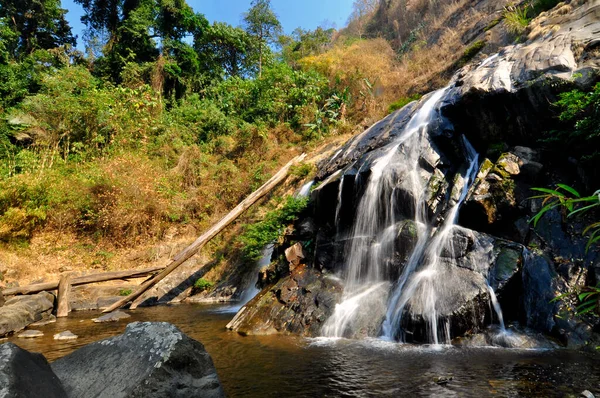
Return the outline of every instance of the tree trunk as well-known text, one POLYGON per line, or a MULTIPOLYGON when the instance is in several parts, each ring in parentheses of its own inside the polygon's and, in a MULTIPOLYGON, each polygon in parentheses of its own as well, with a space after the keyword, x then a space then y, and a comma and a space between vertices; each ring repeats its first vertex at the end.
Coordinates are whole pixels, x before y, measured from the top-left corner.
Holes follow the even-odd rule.
POLYGON ((268 181, 256 191, 251 194, 216 224, 201 236, 188 247, 178 254, 167 268, 153 278, 145 282, 134 292, 130 295, 122 299, 103 311, 107 313, 126 305, 129 301, 134 301, 146 291, 158 283, 188 259, 198 252, 204 245, 247 210, 251 206, 262 197, 272 190, 276 186, 285 179, 291 166, 303 160, 306 155, 302 154, 289 162, 268 181))

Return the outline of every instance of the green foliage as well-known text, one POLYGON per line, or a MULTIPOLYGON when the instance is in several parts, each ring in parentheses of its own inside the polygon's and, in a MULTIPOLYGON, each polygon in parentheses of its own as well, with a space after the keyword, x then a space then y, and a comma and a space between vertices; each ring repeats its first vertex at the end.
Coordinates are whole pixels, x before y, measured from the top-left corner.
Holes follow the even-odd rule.
POLYGON ((132 294, 133 293, 132 289, 121 289, 119 292, 119 296, 128 296, 132 294))
POLYGON ((574 297, 577 301, 578 304, 575 308, 575 315, 579 315, 579 316, 588 314, 597 316, 600 315, 600 284, 594 287, 590 286, 579 287, 574 290, 558 296, 553 299, 552 302, 563 300, 567 298, 574 297))
POLYGON ((306 207, 308 203, 308 198, 296 198, 288 196, 283 204, 283 206, 266 214, 261 221, 254 224, 247 225, 243 233, 238 239, 242 246, 242 251, 247 261, 255 261, 259 259, 265 246, 277 240, 281 235, 286 226, 295 221, 299 215, 306 207))
POLYGON ((207 290, 213 287, 214 283, 203 278, 199 278, 194 284, 194 289, 195 289, 200 292, 207 290))
POLYGON ((282 48, 282 56, 286 62, 294 64, 300 59, 308 56, 322 54, 329 46, 335 31, 333 28, 325 29, 321 27, 317 27, 314 31, 305 30, 298 28, 293 32, 291 36, 281 35, 278 40, 279 44, 282 48))
POLYGON ((291 175, 299 179, 303 179, 305 178, 315 171, 315 167, 314 164, 310 163, 301 163, 299 164, 291 167, 289 173, 291 175))
POLYGON ((560 108, 561 112, 559 118, 569 128, 547 132, 544 142, 555 145, 562 151, 566 150, 570 153, 576 156, 580 156, 583 161, 593 165, 600 156, 600 105, 600 83, 597 83, 590 92, 584 92, 577 89, 561 94, 559 101, 555 105, 560 108))
POLYGON ((397 110, 402 108, 408 104, 414 101, 418 101, 422 96, 421 94, 413 94, 413 95, 406 97, 401 98, 389 105, 388 112, 391 113, 397 110))
POLYGON ((75 46, 75 40, 71 33, 71 29, 65 18, 66 11, 60 7, 60 0, 0 0, 0 19, 5 28, 0 28, 0 41, 4 50, 8 52, 13 59, 19 59, 30 54, 39 49, 51 49, 66 45, 75 46), (7 35, 6 26, 13 32, 7 35))
POLYGON ((510 32, 516 35, 520 35, 524 33, 528 26, 531 19, 527 6, 516 6, 513 5, 505 7, 504 13, 504 17, 507 28, 510 32))
POLYGON ((460 68, 464 66, 476 56, 483 48, 486 44, 486 40, 480 40, 475 42, 465 49, 463 53, 457 62, 456 66, 460 68))
MULTIPOLYGON (((578 191, 567 185, 563 184, 557 184, 557 189, 537 188, 532 188, 532 190, 543 193, 530 199, 543 199, 542 204, 542 208, 531 220, 535 227, 543 215, 554 208, 561 207, 565 209, 568 213, 568 217, 579 215, 600 207, 600 190, 596 191, 593 195, 585 197, 581 196, 578 191)), ((600 241, 600 222, 593 222, 584 229, 583 235, 590 233, 586 247, 586 251, 594 244, 600 241)))

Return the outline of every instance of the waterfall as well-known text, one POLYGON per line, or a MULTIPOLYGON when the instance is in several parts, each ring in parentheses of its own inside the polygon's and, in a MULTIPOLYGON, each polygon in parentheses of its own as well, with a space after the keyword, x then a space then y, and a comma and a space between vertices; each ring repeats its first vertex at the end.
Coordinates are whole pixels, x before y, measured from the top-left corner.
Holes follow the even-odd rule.
POLYGON ((505 332, 506 330, 502 311, 496 295, 494 290, 488 283, 488 286, 487 286, 490 296, 493 307, 498 319, 501 331, 501 332, 505 332))
MULTIPOLYGON (((355 221, 345 249, 345 284, 342 302, 336 306, 334 313, 326 322, 322 331, 325 337, 345 337, 355 328, 353 324, 358 321, 358 309, 376 305, 381 302, 386 302, 391 284, 385 277, 386 265, 385 259, 393 254, 396 231, 395 226, 395 204, 394 200, 399 180, 403 181, 403 187, 413 199, 414 221, 417 226, 427 225, 427 219, 424 200, 425 185, 421 175, 419 165, 421 142, 428 138, 428 126, 432 119, 439 114, 439 105, 447 92, 447 88, 433 93, 414 114, 401 133, 384 149, 380 157, 375 160, 371 166, 366 188, 356 209, 355 221)), ((419 245, 424 246, 427 228, 419 227, 419 245)))
POLYGON ((314 183, 314 180, 312 180, 304 184, 296 195, 296 197, 300 198, 304 198, 309 196, 308 195, 310 194, 310 191, 314 183))
POLYGON ((389 339, 393 338, 399 327, 404 308, 410 300, 416 301, 416 305, 422 309, 428 326, 430 341, 436 344, 450 341, 448 324, 438 325, 437 302, 435 276, 439 273, 440 264, 440 255, 444 247, 448 246, 448 241, 451 233, 456 224, 459 209, 467 194, 471 183, 476 176, 478 163, 478 154, 464 136, 463 141, 469 166, 464 177, 465 181, 459 198, 449 211, 441 227, 436 232, 432 227, 433 235, 432 239, 423 234, 419 239, 428 241, 419 243, 401 277, 390 301, 383 328, 383 337, 389 339), (421 271, 413 275, 415 268, 420 265, 421 271))
POLYGON ((252 278, 243 292, 240 298, 240 307, 246 304, 260 292, 260 291, 256 286, 258 282, 259 275, 259 271, 264 267, 269 265, 271 261, 272 254, 274 249, 274 244, 269 244, 264 247, 261 258, 257 262, 256 267, 253 273, 252 278))

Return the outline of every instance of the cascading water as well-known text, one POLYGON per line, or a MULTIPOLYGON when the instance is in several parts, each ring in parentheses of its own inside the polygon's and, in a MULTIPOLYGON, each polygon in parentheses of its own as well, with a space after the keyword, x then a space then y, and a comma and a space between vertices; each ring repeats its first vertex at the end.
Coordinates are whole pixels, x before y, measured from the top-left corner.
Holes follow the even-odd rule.
MULTIPOLYGON (((403 320, 407 310, 412 314, 417 314, 426 329, 424 339, 433 344, 448 343, 451 338, 451 324, 442 310, 449 308, 447 290, 462 288, 461 283, 475 284, 482 293, 487 290, 487 274, 481 272, 468 281, 450 282, 445 278, 461 279, 460 272, 449 269, 448 260, 454 257, 453 236, 464 230, 456 225, 460 209, 478 172, 478 154, 464 136, 456 143, 465 162, 461 173, 455 174, 451 192, 446 195, 446 207, 441 206, 443 213, 432 219, 430 183, 435 176, 422 165, 433 147, 432 137, 439 134, 438 124, 432 122, 441 119, 439 109, 445 98, 448 89, 441 89, 424 101, 394 140, 374 155, 380 155, 374 160, 364 159, 356 176, 357 181, 366 174, 364 167, 370 172, 357 207, 354 223, 347 236, 340 236, 339 217, 345 181, 343 172, 340 179, 335 218, 338 240, 346 242, 344 253, 344 291, 341 303, 336 306, 333 314, 326 322, 322 330, 324 337, 347 337, 380 336, 385 339, 404 341, 403 320), (396 276, 389 270, 391 258, 401 249, 407 249, 408 257, 396 276), (398 248, 406 243, 397 237, 407 221, 412 227, 416 238, 411 247, 398 248), (398 206, 410 209, 398 218, 398 206), (454 285, 447 288, 446 283, 454 285)), ((478 269, 478 264, 489 264, 490 245, 485 242, 475 242, 469 255, 469 265, 473 270, 478 269)), ((501 311, 496 299, 495 308, 501 320, 501 311)), ((451 174, 436 177, 448 180, 451 174)))
POLYGON ((490 296, 492 305, 498 319, 499 324, 501 331, 502 332, 506 331, 503 315, 501 308, 494 290, 491 286, 487 286, 490 296))
POLYGON ((458 219, 458 211, 468 192, 469 187, 477 172, 478 156, 476 152, 464 136, 463 141, 469 166, 465 174, 463 187, 459 198, 449 211, 442 225, 437 231, 431 227, 427 230, 434 232, 431 238, 425 234, 421 234, 417 247, 410 259, 400 279, 390 302, 383 328, 383 338, 392 339, 399 328, 403 311, 409 300, 415 305, 421 308, 428 327, 429 340, 435 344, 450 341, 449 324, 438 325, 437 305, 438 301, 436 296, 437 284, 435 278, 443 264, 440 261, 440 255, 443 249, 448 246, 449 239, 458 219), (418 265, 421 269, 417 274, 413 274, 418 265))
MULTIPOLYGON (((357 207, 355 221, 346 245, 345 270, 345 285, 342 303, 338 304, 333 314, 324 325, 323 334, 327 337, 345 337, 353 328, 353 324, 357 319, 359 310, 368 303, 372 307, 381 302, 386 302, 391 283, 385 278, 386 264, 385 259, 393 254, 396 233, 395 226, 395 207, 394 198, 399 181, 402 181, 403 188, 414 201, 415 222, 421 235, 426 235, 425 228, 418 228, 427 224, 424 200, 425 185, 420 173, 419 160, 421 156, 421 141, 427 138, 428 127, 431 120, 439 114, 439 105, 448 89, 442 89, 432 94, 415 113, 404 129, 393 142, 388 145, 381 156, 375 160, 371 168, 365 191, 357 207)), ((340 199, 342 187, 340 182, 340 199)))

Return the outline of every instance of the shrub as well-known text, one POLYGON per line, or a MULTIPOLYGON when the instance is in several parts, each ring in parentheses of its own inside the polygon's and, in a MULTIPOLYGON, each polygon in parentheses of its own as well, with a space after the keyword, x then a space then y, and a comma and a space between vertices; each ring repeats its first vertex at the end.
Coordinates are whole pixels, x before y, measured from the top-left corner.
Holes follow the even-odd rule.
POLYGON ((242 251, 246 260, 251 261, 256 261, 261 257, 264 247, 269 244, 277 240, 281 235, 285 227, 297 219, 298 215, 305 209, 308 203, 308 198, 296 198, 288 196, 282 207, 266 214, 261 221, 246 226, 243 233, 238 239, 242 246, 242 251))
POLYGON ((600 83, 597 83, 590 92, 584 92, 577 89, 561 94, 558 101, 555 104, 561 111, 559 119, 566 124, 565 129, 549 131, 546 135, 544 141, 549 144, 557 147, 561 151, 568 151, 571 155, 580 157, 583 162, 590 168, 597 168, 596 164, 600 156, 600 111, 600 83))
POLYGON ((200 292, 207 290, 213 287, 214 283, 203 278, 199 278, 194 284, 194 289, 200 292))
POLYGON ((523 7, 511 5, 506 7, 504 13, 505 22, 508 30, 512 33, 516 35, 520 35, 524 33, 531 20, 527 7, 523 7))

